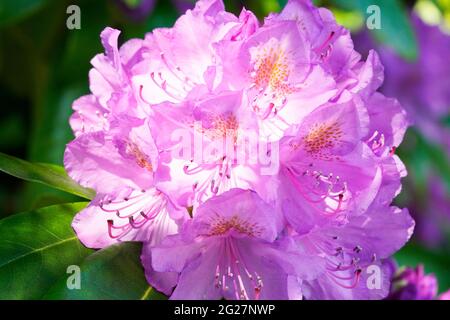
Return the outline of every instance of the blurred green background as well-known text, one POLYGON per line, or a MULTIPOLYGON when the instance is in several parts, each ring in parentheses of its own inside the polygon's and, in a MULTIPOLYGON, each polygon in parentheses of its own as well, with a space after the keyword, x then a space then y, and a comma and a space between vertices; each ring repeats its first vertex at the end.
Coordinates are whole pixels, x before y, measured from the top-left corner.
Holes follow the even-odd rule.
MULTIPOLYGON (((121 41, 142 36, 156 27, 171 26, 181 12, 193 6, 194 1, 184 0, 82 0, 78 1, 52 0, 0 0, 0 151, 29 161, 61 164, 65 146, 73 137, 68 123, 72 101, 78 97, 88 93, 88 74, 91 58, 103 50, 98 36, 103 28, 109 26, 122 30, 121 41), (73 3, 81 8, 81 30, 70 30, 66 27, 67 7, 73 3)), ((441 291, 450 288, 450 170, 449 162, 450 146, 450 99, 444 101, 445 105, 424 124, 411 127, 404 142, 397 152, 408 167, 409 175, 404 181, 404 189, 396 201, 398 205, 410 208, 417 221, 418 230, 412 242, 398 253, 397 259, 401 265, 415 265, 423 263, 427 272, 434 272, 438 277, 441 291)), ((366 48, 368 44, 376 49, 386 50, 411 65, 411 69, 420 68, 426 50, 435 50, 436 55, 444 54, 450 50, 450 0, 421 0, 417 1, 383 0, 374 1, 360 0, 328 0, 315 3, 333 10, 339 22, 354 32, 356 47, 366 48), (438 28, 447 41, 441 44, 444 48, 422 48, 412 21, 412 12, 427 24, 438 28), (370 32, 365 29, 366 9, 372 2, 382 7, 382 29, 370 32)), ((0 172, 0 218, 19 212, 54 204, 77 200, 72 196, 42 185, 26 183, 0 172)), ((245 1, 227 0, 226 5, 228 10, 238 14, 243 6, 255 12, 261 19, 270 12, 279 11, 287 1, 280 0, 251 0, 245 1)), ((450 66, 444 66, 447 71, 437 75, 431 74, 426 82, 435 81, 436 86, 447 84, 450 93, 450 66)), ((398 86, 388 91, 390 95, 407 97, 416 94, 414 87, 398 86)), ((419 115, 429 115, 427 102, 412 102, 408 109, 419 115)), ((427 54, 428 59, 438 59, 433 55, 427 54)), ((450 55, 442 58, 449 64, 450 55)))

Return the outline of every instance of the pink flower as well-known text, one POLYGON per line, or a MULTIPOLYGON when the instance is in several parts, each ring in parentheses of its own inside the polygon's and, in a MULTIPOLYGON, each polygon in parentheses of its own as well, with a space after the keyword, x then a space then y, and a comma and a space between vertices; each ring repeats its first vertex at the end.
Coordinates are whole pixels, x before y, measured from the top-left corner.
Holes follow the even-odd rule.
POLYGON ((221 42, 218 46, 224 70, 224 82, 220 88, 228 88, 234 90, 243 90, 248 97, 248 108, 252 110, 259 121, 260 127, 260 135, 268 137, 272 140, 279 140, 291 125, 299 123, 304 116, 336 95, 337 87, 332 75, 327 74, 315 55, 310 41, 302 32, 295 20, 289 20, 277 19, 281 21, 267 23, 247 39, 238 45, 230 42, 221 42))
POLYGON ((171 297, 173 299, 218 299, 223 297, 229 299, 288 299, 290 295, 298 293, 299 284, 294 275, 298 274, 303 278, 313 278, 321 269, 310 267, 317 258, 290 252, 275 243, 280 231, 277 227, 277 217, 273 214, 272 209, 253 192, 234 189, 217 197, 212 198, 199 207, 197 215, 187 223, 178 235, 170 236, 152 251, 153 267, 158 271, 170 271, 180 273, 178 284, 171 297))
POLYGON ((206 93, 219 82, 222 74, 221 68, 217 63, 218 57, 213 44, 221 41, 238 42, 250 35, 257 28, 257 20, 253 14, 244 10, 239 18, 224 11, 223 2, 217 1, 199 1, 193 10, 188 10, 185 15, 178 19, 173 28, 155 29, 152 33, 147 35, 143 43, 145 60, 133 67, 140 72, 133 80, 134 89, 139 93, 140 100, 150 104, 155 104, 167 101, 172 102, 181 102, 187 98, 194 99, 198 96, 206 93))
POLYGON ((350 218, 344 222, 339 219, 330 219, 320 227, 316 227, 308 233, 304 233, 298 219, 293 226, 300 234, 294 237, 297 244, 302 251, 309 255, 322 257, 326 270, 313 280, 306 280, 304 284, 304 295, 306 299, 314 300, 333 299, 382 299, 389 293, 391 271, 385 264, 385 259, 387 259, 410 239, 414 228, 414 223, 407 211, 392 207, 383 206, 381 207, 372 207, 360 216, 350 218), (374 279, 372 275, 379 277, 374 279), (385 224, 388 219, 389 225, 385 224))
MULTIPOLYGON (((121 241, 139 241, 146 242, 149 247, 161 242, 167 235, 176 233, 181 222, 188 217, 187 211, 176 207, 166 195, 154 187, 153 180, 154 171, 157 167, 156 159, 157 151, 150 135, 148 124, 142 120, 124 116, 111 120, 108 131, 102 131, 83 134, 68 145, 65 154, 65 161, 67 172, 82 185, 98 191, 96 197, 87 208, 80 212, 75 218, 72 225, 81 241, 89 248, 102 248, 121 241)), ((159 290, 163 292, 167 290, 165 282, 171 287, 176 278, 173 274, 154 274, 150 267, 147 272, 149 282, 159 290)))
POLYGON ((259 148, 268 148, 267 142, 259 139, 256 122, 250 110, 242 106, 244 97, 239 92, 220 95, 208 98, 195 105, 188 102, 182 105, 161 105, 153 107, 154 114, 151 124, 153 136, 160 153, 159 169, 155 177, 157 186, 172 197, 179 205, 196 207, 213 196, 220 194, 234 188, 248 189, 257 191, 267 201, 273 200, 274 195, 271 189, 275 183, 273 175, 262 175, 263 165, 257 159, 253 162, 248 159, 250 150, 248 148, 240 150, 239 146, 246 145, 245 138, 255 138, 259 148), (245 156, 242 162, 240 156, 245 156))

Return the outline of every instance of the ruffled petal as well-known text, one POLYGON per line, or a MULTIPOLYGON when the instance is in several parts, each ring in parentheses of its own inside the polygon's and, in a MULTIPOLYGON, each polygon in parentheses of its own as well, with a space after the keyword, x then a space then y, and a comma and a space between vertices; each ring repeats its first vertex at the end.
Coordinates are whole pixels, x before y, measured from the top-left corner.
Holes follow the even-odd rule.
POLYGON ((178 273, 174 272, 157 272, 153 269, 152 262, 151 251, 153 247, 147 243, 144 243, 141 256, 141 260, 145 270, 145 275, 148 282, 152 287, 168 296, 172 294, 174 288, 177 284, 178 280, 178 273))
POLYGON ((72 223, 72 225, 78 237, 85 246, 92 248, 103 248, 112 244, 123 241, 142 241, 152 245, 158 244, 167 236, 176 233, 178 229, 178 224, 175 218, 179 221, 186 217, 187 213, 178 212, 168 201, 166 197, 158 191, 154 189, 143 192, 124 189, 114 197, 108 196, 98 196, 90 203, 88 207, 76 215, 72 223))
POLYGON ((91 95, 82 96, 73 102, 72 107, 75 112, 73 114, 70 118, 70 125, 76 137, 80 136, 82 134, 86 133, 99 131, 108 129, 109 125, 107 118, 109 114, 109 110, 102 107, 95 96, 91 94, 91 95))
POLYGON ((93 189, 102 194, 109 194, 128 186, 133 189, 142 190, 148 189, 153 186, 153 175, 154 153, 152 146, 137 139, 139 130, 145 130, 145 124, 139 129, 131 129, 128 136, 114 136, 108 135, 101 131, 82 135, 67 145, 64 157, 64 163, 69 176, 82 185, 93 189))

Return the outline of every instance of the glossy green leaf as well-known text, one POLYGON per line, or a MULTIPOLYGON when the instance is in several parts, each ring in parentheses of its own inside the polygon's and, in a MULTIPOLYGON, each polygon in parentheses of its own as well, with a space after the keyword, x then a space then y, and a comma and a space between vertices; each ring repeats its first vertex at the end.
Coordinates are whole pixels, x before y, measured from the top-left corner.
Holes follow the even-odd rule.
POLYGON ((338 7, 349 10, 357 10, 364 14, 366 18, 370 15, 367 11, 369 6, 374 5, 379 6, 381 15, 381 28, 377 29, 371 30, 375 38, 380 42, 390 47, 403 57, 409 60, 413 60, 417 58, 418 51, 416 38, 409 18, 409 14, 407 9, 402 3, 402 1, 394 0, 332 0, 332 3, 336 4, 338 7))
POLYGON ((140 260, 141 244, 129 242, 124 242, 101 250, 89 256, 80 266, 81 276, 81 289, 68 289, 66 283, 66 278, 61 279, 43 298, 50 299, 66 299, 89 300, 105 299, 112 300, 120 299, 123 300, 148 300, 163 299, 166 297, 159 293, 149 286, 145 278, 143 268, 140 260))
POLYGON ((71 204, 56 205, 29 212, 13 215, 0 221, 0 299, 40 299, 57 280, 66 275, 68 266, 80 264, 92 251, 84 247, 79 241, 71 227, 71 222, 75 214, 85 207, 87 203, 75 203, 71 204))
POLYGON ((2 0, 0 3, 0 26, 2 26, 16 21, 23 18, 39 9, 46 4, 47 0, 2 0))
POLYGON ((92 199, 95 194, 92 190, 81 187, 69 177, 67 175, 63 167, 50 164, 32 163, 1 153, 0 154, 0 171, 28 181, 41 183, 69 193, 83 197, 87 199, 92 199))

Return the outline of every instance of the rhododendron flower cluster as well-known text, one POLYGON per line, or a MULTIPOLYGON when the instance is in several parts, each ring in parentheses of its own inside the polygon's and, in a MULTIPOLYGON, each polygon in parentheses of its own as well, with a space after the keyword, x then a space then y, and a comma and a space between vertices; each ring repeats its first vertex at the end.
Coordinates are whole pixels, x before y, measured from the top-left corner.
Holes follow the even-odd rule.
POLYGON ((407 172, 395 153, 408 125, 404 111, 396 101, 377 92, 383 81, 383 67, 374 51, 365 62, 354 48, 349 32, 338 24, 329 10, 316 8, 309 0, 291 0, 280 14, 271 14, 261 24, 252 13, 244 9, 238 17, 225 11, 221 0, 202 0, 177 20, 173 28, 155 29, 143 39, 133 39, 118 47, 119 31, 107 27, 100 36, 106 52, 94 58, 89 76, 91 94, 75 100, 70 122, 76 137, 66 148, 65 165, 70 176, 81 184, 96 191, 96 198, 73 220, 73 227, 81 241, 90 248, 102 248, 121 241, 143 241, 142 261, 149 284, 174 299, 382 299, 388 294, 391 276, 385 260, 402 247, 412 234, 414 223, 406 210, 390 206, 392 200, 400 191, 400 180, 407 172))

